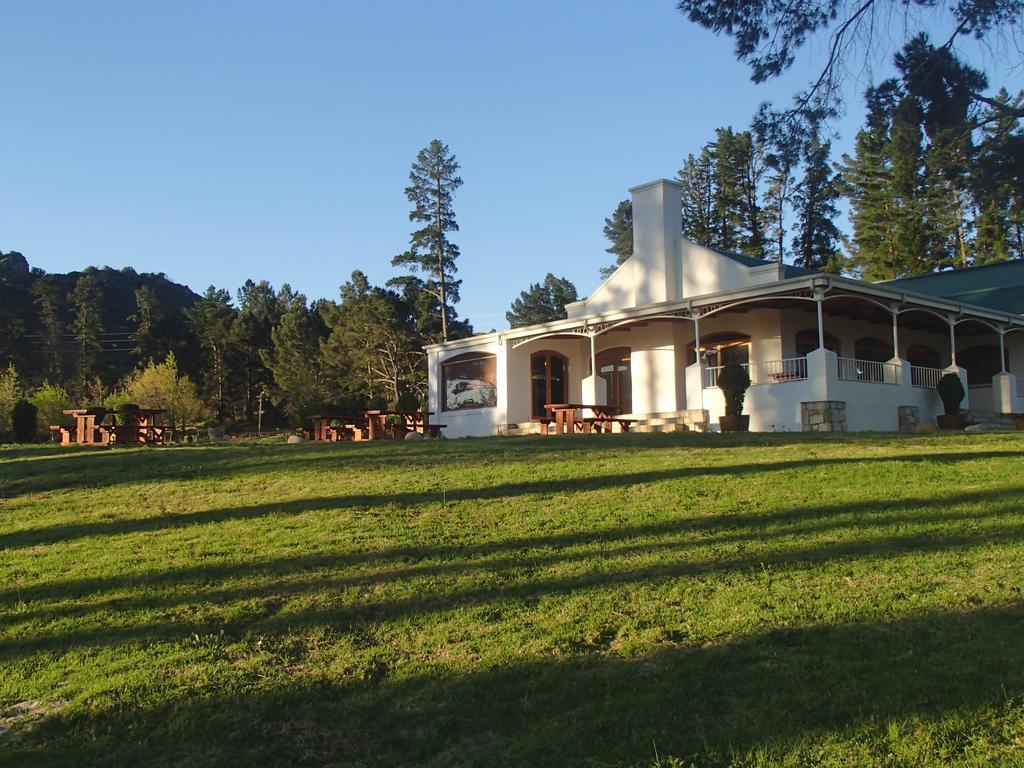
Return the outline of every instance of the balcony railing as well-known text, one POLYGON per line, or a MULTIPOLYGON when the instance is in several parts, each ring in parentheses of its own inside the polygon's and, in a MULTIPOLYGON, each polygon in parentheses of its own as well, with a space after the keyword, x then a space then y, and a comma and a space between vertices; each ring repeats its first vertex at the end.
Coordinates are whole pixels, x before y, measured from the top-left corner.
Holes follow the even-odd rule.
MULTIPOLYGON (((718 379, 723 366, 704 367, 704 388, 706 389, 718 387, 718 379)), ((747 364, 742 364, 742 366, 750 375, 750 366, 747 364)))
MULTIPOLYGON (((805 357, 787 359, 763 361, 751 364, 743 364, 742 366, 751 378, 752 384, 782 383, 807 379, 807 362, 805 357)), ((716 388, 722 366, 704 367, 704 388, 716 388)))
POLYGON ((895 384, 897 380, 896 364, 884 362, 868 361, 851 358, 837 357, 838 367, 838 378, 842 380, 878 383, 886 383, 895 384))
POLYGON ((913 387, 934 389, 945 372, 941 369, 919 366, 910 366, 910 373, 911 383, 913 387))
POLYGON ((762 361, 755 364, 752 379, 754 384, 773 383, 780 383, 792 381, 804 380, 808 378, 807 369, 807 358, 802 356, 796 358, 762 361))

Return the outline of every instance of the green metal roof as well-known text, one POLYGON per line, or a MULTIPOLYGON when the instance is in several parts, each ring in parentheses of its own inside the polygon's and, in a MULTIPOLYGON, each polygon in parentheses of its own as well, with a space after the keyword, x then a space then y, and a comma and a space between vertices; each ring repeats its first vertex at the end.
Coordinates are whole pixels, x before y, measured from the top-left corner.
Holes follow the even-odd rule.
POLYGON ((1024 314, 1024 261, 1014 260, 964 269, 952 270, 883 282, 886 287, 927 294, 955 301, 973 304, 999 311, 1024 314))
MULTIPOLYGON (((755 267, 764 266, 770 264, 776 264, 777 262, 714 248, 707 248, 715 253, 748 267, 755 267)), ((783 264, 783 275, 785 279, 813 274, 815 271, 788 264, 783 264)))

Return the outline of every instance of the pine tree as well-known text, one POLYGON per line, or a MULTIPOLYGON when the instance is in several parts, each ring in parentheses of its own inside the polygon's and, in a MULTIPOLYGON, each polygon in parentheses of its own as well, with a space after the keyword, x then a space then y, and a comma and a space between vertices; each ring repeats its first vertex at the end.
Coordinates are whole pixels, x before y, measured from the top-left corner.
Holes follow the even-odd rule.
POLYGON ((838 212, 835 204, 840 196, 838 175, 832 171, 829 161, 830 143, 821 141, 817 136, 812 136, 804 148, 803 157, 804 174, 794 193, 793 200, 798 222, 796 235, 793 240, 795 263, 807 269, 835 273, 841 272, 843 266, 838 244, 840 234, 835 222, 838 212))
POLYGON ((632 209, 631 200, 623 200, 618 205, 610 218, 606 218, 603 230, 604 235, 612 245, 605 251, 616 256, 615 264, 600 268, 601 279, 606 279, 623 263, 633 254, 633 232, 632 209))
POLYGON ((203 388, 207 403, 212 404, 218 422, 222 424, 227 416, 229 377, 229 360, 232 350, 231 328, 236 313, 228 291, 209 286, 200 301, 196 302, 186 313, 189 325, 197 338, 204 357, 205 369, 203 388))
POLYGON ((85 394, 87 382, 94 373, 95 353, 102 348, 99 338, 103 331, 101 297, 99 286, 95 277, 89 273, 79 278, 70 296, 73 319, 71 326, 72 335, 76 345, 75 384, 76 393, 80 396, 85 394))
POLYGON ((776 132, 772 142, 772 150, 765 155, 765 165, 768 170, 767 177, 767 187, 764 194, 763 214, 765 221, 766 247, 770 242, 773 258, 781 264, 787 256, 785 217, 792 200, 795 185, 794 170, 799 163, 800 151, 800 142, 790 133, 776 132))
POLYGON ((697 156, 689 154, 677 174, 677 178, 682 188, 682 234, 692 241, 705 246, 714 247, 718 242, 715 213, 715 188, 714 161, 710 146, 705 146, 697 156))
POLYGON ((320 342, 325 330, 318 314, 309 308, 305 295, 293 294, 286 285, 282 290, 282 294, 288 293, 288 302, 279 323, 272 331, 272 347, 262 351, 261 357, 273 376, 272 394, 274 401, 296 424, 322 407, 327 399, 327 391, 320 350, 320 342))
POLYGON ((437 298, 441 320, 441 340, 447 341, 449 337, 448 321, 449 305, 458 303, 460 282, 454 279, 459 248, 449 240, 448 233, 459 229, 452 206, 453 195, 463 183, 458 174, 460 166, 446 145, 436 139, 420 152, 410 174, 411 185, 404 192, 414 207, 409 216, 410 221, 422 223, 423 227, 412 234, 408 251, 393 258, 392 265, 410 267, 413 272, 420 271, 430 276, 423 287, 437 298))
POLYGON ((255 403, 259 394, 270 384, 270 374, 261 358, 261 351, 270 348, 272 341, 272 330, 280 321, 280 304, 277 292, 266 280, 256 283, 248 279, 237 293, 238 311, 231 325, 231 344, 235 352, 246 421, 253 421, 255 414, 255 403))
POLYGON ((532 284, 514 301, 511 308, 506 314, 506 319, 513 328, 567 318, 565 304, 577 301, 578 295, 575 286, 565 278, 558 278, 549 272, 542 283, 532 284))
POLYGON ((350 281, 341 287, 341 304, 324 304, 323 313, 329 336, 321 344, 324 366, 330 380, 340 383, 339 392, 340 397, 367 402, 382 399, 393 407, 406 402, 422 404, 426 399, 425 359, 422 349, 422 341, 416 333, 413 314, 398 294, 393 291, 371 286, 364 273, 355 270, 350 281))
POLYGON ((127 319, 136 322, 136 329, 132 335, 134 346, 133 351, 140 361, 146 362, 155 359, 160 348, 164 346, 159 333, 159 327, 163 319, 163 311, 155 291, 149 285, 144 285, 135 291, 136 312, 127 319))
POLYGON ((58 283, 48 276, 43 276, 32 284, 36 314, 41 325, 42 371, 43 378, 53 381, 62 381, 67 357, 64 333, 65 296, 58 283))

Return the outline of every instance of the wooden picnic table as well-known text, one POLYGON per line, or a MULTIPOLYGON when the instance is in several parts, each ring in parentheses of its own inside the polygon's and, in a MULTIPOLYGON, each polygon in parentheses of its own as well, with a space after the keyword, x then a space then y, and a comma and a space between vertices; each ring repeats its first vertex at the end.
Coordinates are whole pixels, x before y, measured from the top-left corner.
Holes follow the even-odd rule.
POLYGON ((306 434, 308 440, 338 442, 346 439, 357 440, 366 439, 366 419, 362 416, 340 415, 314 415, 309 417, 311 424, 311 428, 306 434))
MULTIPOLYGON (((555 435, 571 434, 577 431, 589 433, 596 427, 598 431, 611 431, 612 422, 619 422, 628 432, 628 420, 617 417, 621 409, 615 406, 599 404, 565 403, 556 403, 544 405, 549 415, 548 421, 554 421, 555 435), (594 414, 591 418, 576 417, 577 410, 589 410, 594 414)), ((547 422, 543 422, 541 431, 547 435, 547 422)))
POLYGON ((71 429, 56 425, 50 425, 55 437, 59 434, 62 445, 96 445, 105 446, 112 443, 131 444, 163 444, 170 435, 170 427, 153 423, 154 416, 166 412, 162 409, 135 409, 131 408, 110 410, 100 407, 81 409, 67 409, 62 412, 74 418, 75 426, 71 429), (116 426, 113 422, 113 416, 121 416, 122 424, 116 426), (108 415, 112 418, 109 424, 103 423, 108 415))
POLYGON ((435 414, 431 411, 411 411, 375 409, 363 412, 367 423, 368 439, 372 440, 389 438, 388 421, 389 417, 396 417, 402 422, 396 425, 390 436, 396 437, 403 436, 408 432, 417 432, 425 436, 436 432, 429 423, 429 417, 435 414))

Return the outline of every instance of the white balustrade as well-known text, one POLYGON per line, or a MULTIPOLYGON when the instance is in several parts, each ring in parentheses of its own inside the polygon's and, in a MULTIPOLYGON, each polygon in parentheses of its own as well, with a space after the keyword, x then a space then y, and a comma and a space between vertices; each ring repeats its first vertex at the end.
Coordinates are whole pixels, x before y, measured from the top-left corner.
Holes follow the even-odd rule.
POLYGON ((911 385, 915 387, 933 389, 937 387, 939 381, 944 373, 942 369, 911 365, 910 370, 911 385))
POLYGON ((886 383, 895 384, 897 380, 896 365, 886 362, 868 361, 851 358, 837 357, 838 367, 838 378, 842 380, 878 383, 886 383))

